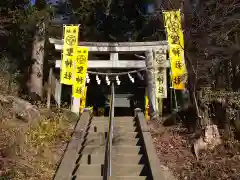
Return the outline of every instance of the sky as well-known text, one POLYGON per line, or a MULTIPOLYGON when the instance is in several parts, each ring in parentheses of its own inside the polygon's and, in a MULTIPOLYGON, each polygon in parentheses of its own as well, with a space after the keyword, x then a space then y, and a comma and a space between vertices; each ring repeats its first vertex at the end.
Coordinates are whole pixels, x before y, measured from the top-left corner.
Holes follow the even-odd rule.
MULTIPOLYGON (((56 1, 59 1, 59 0, 47 0, 48 2, 52 2, 53 4, 56 4, 56 1)), ((33 4, 34 5, 36 1, 36 0, 30 0, 32 5, 33 4)), ((60 1, 61 1, 61 0, 60 1)))
POLYGON ((31 4, 33 4, 34 5, 36 0, 31 0, 31 4))
MULTIPOLYGON (((64 15, 59 15, 55 14, 56 17, 55 17, 53 21, 58 24, 60 23, 60 24, 64 23, 68 23, 69 19, 64 15)), ((46 1, 51 3, 52 5, 56 5, 58 1, 59 2, 63 2, 67 0, 46 0, 46 1)), ((30 0, 30 2, 33 6, 34 4, 35 6, 36 0, 30 0)))

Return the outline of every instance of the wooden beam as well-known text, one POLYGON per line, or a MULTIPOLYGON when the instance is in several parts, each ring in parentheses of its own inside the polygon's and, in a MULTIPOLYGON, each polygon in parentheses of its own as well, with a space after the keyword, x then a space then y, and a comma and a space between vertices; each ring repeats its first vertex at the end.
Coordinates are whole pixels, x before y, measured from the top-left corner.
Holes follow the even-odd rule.
MULTIPOLYGON (((156 41, 154 42, 116 42, 112 43, 100 42, 79 42, 79 45, 82 46, 87 46, 90 52, 144 52, 149 50, 153 50, 157 49, 162 51, 162 53, 166 53, 168 49, 168 45, 167 41, 156 41)), ((63 48, 63 40, 53 39, 55 38, 49 38, 50 43, 54 44, 56 50, 61 51, 63 48)))
MULTIPOLYGON (((88 68, 125 68, 123 69, 127 68, 131 69, 132 68, 145 68, 146 66, 145 60, 120 60, 116 61, 104 60, 89 60, 88 63, 88 68)), ((55 67, 56 68, 60 68, 61 66, 61 60, 56 60, 55 67)), ((162 67, 170 67, 170 65, 169 61, 166 61, 165 64, 162 65, 162 67)))
MULTIPOLYGON (((152 47, 159 46, 168 46, 168 42, 166 41, 154 41, 150 42, 79 42, 79 45, 84 46, 88 46, 105 47, 118 47, 135 46, 154 46, 152 47)), ((63 40, 53 38, 49 38, 50 43, 54 44, 63 45, 63 40)))
MULTIPOLYGON (((150 50, 161 49, 162 51, 162 53, 166 53, 168 49, 168 45, 164 45, 162 46, 119 46, 115 47, 105 46, 88 46, 89 53, 90 52, 144 52, 150 50)), ((55 48, 57 51, 61 51, 63 49, 63 45, 55 44, 55 48)), ((82 44, 81 46, 83 46, 82 44)))

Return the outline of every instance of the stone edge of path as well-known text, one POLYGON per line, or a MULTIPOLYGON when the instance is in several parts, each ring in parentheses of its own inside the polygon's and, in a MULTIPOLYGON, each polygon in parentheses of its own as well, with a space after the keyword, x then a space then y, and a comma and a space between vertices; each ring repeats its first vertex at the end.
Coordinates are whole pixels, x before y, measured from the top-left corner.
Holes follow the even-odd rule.
POLYGON ((169 168, 161 164, 156 152, 150 131, 147 125, 146 120, 144 115, 141 111, 140 109, 136 109, 135 112, 135 118, 137 118, 137 123, 143 138, 144 144, 144 148, 146 155, 148 158, 149 162, 148 162, 151 169, 153 180, 175 180, 177 179, 169 169, 169 168))

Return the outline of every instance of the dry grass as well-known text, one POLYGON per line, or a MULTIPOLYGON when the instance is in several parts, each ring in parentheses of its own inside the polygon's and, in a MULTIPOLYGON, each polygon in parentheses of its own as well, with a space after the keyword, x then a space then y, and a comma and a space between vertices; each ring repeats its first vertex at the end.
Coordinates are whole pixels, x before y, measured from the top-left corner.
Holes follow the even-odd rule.
MULTIPOLYGON (((17 82, 14 80, 13 80, 15 77, 14 73, 11 77, 10 74, 7 72, 3 71, 2 72, 0 67, 0 69, 0 91, 2 95, 5 94, 16 96, 17 96, 20 89, 17 82)), ((1 66, 1 61, 0 64, 1 66)))
MULTIPOLYGON (((74 119, 69 120, 69 114, 57 111, 58 112, 49 112, 40 107, 39 110, 41 113, 41 117, 37 123, 33 122, 24 122, 16 118, 11 108, 11 105, 5 104, 0 102, 0 180, 47 180, 52 179, 60 159, 65 149, 67 143, 69 139, 75 123, 74 119)), ((9 65, 6 59, 0 58, 0 89, 1 95, 7 95, 18 96, 19 88, 16 78, 19 74, 16 72, 10 76, 8 70, 9 65)))
MULTIPOLYGON (((0 103, 0 180, 45 180, 52 179, 53 176, 59 161, 65 149, 66 144, 69 139, 75 123, 73 120, 69 120, 69 116, 62 112, 51 112, 41 109, 40 107, 41 117, 37 123, 33 122, 24 122, 16 118, 11 108, 11 105, 0 103)), ((18 96, 18 92, 19 88, 17 82, 9 78, 15 78, 8 75, 10 74, 4 68, 0 73, 0 89, 1 95, 9 95, 18 96)))
POLYGON ((52 178, 56 169, 58 161, 63 153, 66 143, 70 138, 72 126, 72 123, 68 121, 68 120, 64 114, 59 112, 55 113, 52 112, 50 116, 43 115, 40 120, 36 125, 33 125, 19 121, 20 120, 7 119, 0 121, 0 180, 27 180, 46 180, 52 178))
POLYGON ((32 127, 27 134, 28 134, 27 138, 27 143, 32 146, 34 146, 38 148, 44 148, 48 146, 53 145, 54 142, 55 144, 57 140, 62 139, 64 140, 69 139, 69 134, 65 131, 64 131, 66 127, 66 122, 63 116, 59 115, 56 117, 57 116, 50 118, 43 118, 36 127, 32 127))

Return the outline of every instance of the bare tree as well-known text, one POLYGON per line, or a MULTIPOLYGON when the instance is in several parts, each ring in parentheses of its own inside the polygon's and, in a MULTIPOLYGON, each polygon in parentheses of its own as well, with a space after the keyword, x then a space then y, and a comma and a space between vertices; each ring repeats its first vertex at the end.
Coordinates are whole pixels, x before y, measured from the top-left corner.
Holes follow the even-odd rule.
POLYGON ((203 86, 210 86, 214 84, 223 88, 230 87, 233 79, 233 72, 238 64, 237 60, 239 56, 240 49, 238 40, 240 29, 239 21, 240 15, 240 2, 235 0, 219 1, 210 0, 212 1, 203 1, 193 4, 187 6, 192 8, 190 12, 186 7, 185 10, 185 26, 187 37, 187 43, 186 50, 189 56, 191 65, 194 69, 198 69, 197 76, 198 85, 203 86), (221 76, 221 79, 218 78, 221 76))
POLYGON ((44 21, 40 22, 36 25, 36 30, 33 43, 32 54, 32 63, 33 63, 31 67, 30 78, 28 85, 29 87, 29 92, 31 95, 35 95, 41 98, 42 97, 43 79, 43 71, 44 53, 45 35, 45 25, 44 21))

